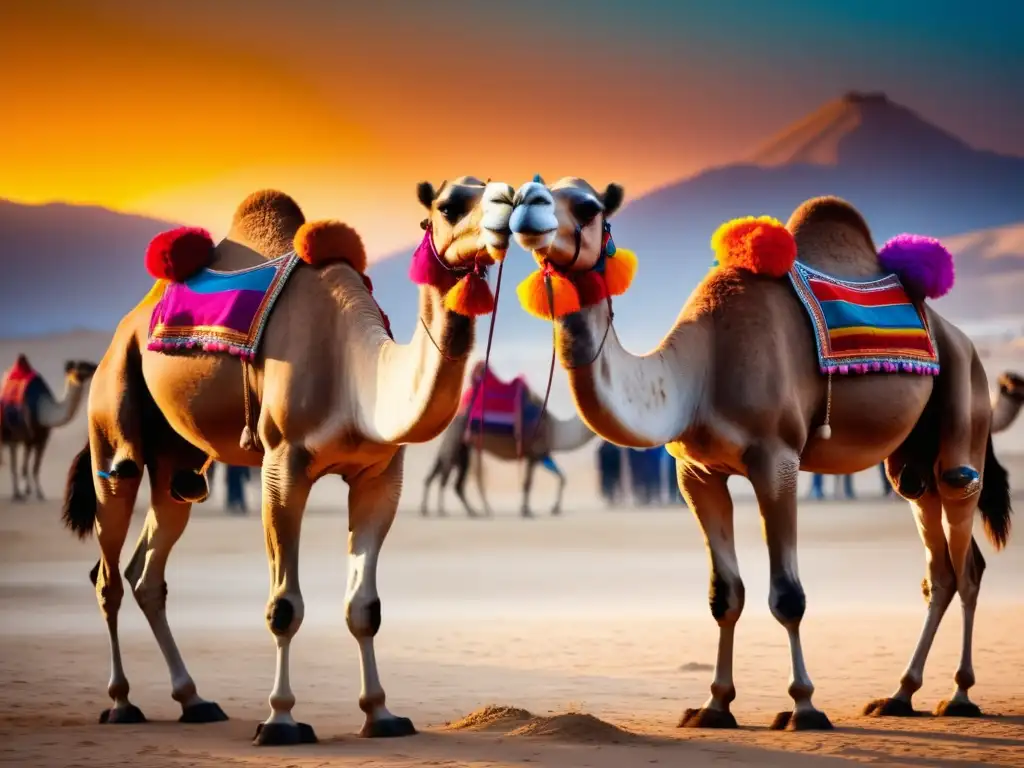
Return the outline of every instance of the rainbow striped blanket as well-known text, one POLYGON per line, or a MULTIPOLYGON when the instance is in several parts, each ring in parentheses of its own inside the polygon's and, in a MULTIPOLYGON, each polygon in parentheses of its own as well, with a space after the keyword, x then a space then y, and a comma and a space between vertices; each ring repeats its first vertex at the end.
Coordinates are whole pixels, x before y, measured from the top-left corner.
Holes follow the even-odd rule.
POLYGON ((925 311, 911 302, 898 277, 894 274, 868 281, 841 280, 796 262, 788 275, 810 318, 815 334, 819 365, 823 373, 906 372, 936 376, 940 370, 938 356, 930 332, 925 311))
POLYGON ((151 316, 148 349, 162 351, 196 349, 208 352, 226 352, 250 361, 255 358, 270 314, 277 299, 299 261, 298 257, 292 253, 253 267, 233 272, 222 272, 206 268, 182 283, 168 283, 151 316))

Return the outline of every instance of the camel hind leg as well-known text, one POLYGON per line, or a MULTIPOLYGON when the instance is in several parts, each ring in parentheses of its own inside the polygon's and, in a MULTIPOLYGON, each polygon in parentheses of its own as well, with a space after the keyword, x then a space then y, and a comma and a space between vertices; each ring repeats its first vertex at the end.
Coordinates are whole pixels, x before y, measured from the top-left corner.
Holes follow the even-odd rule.
POLYGON ((168 666, 172 685, 172 698, 182 706, 181 723, 202 723, 228 720, 227 716, 217 704, 200 698, 196 686, 183 661, 168 623, 166 609, 168 591, 165 579, 165 569, 170 552, 181 536, 189 520, 191 503, 177 501, 171 490, 171 480, 183 467, 189 471, 201 460, 196 451, 175 436, 169 439, 178 442, 184 450, 180 462, 177 455, 164 452, 150 465, 151 505, 134 552, 124 573, 138 605, 145 616, 168 666))

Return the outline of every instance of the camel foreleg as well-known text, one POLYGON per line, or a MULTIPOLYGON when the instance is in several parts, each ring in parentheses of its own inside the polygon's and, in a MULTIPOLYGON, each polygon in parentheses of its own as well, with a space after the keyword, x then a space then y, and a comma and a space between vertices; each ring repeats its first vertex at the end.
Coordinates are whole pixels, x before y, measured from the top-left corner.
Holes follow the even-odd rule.
POLYGON ((291 745, 316 742, 315 733, 309 725, 296 722, 291 713, 296 700, 291 688, 289 654, 291 641, 301 625, 304 617, 304 605, 298 575, 301 522, 311 485, 307 472, 309 456, 304 449, 286 444, 265 453, 262 470, 262 516, 271 575, 270 590, 266 613, 268 627, 275 640, 277 651, 275 679, 269 699, 270 717, 258 727, 254 741, 258 745, 291 745))
POLYGON ((742 613, 745 601, 745 589, 740 575, 734 540, 733 503, 727 487, 727 475, 707 472, 677 462, 677 477, 680 489, 702 528, 709 556, 711 573, 709 596, 711 613, 719 626, 720 634, 714 675, 710 697, 700 709, 687 709, 680 720, 679 727, 708 728, 736 728, 737 723, 729 708, 736 695, 733 673, 735 627, 742 613))
POLYGON ((44 501, 45 497, 41 485, 39 476, 41 469, 42 460, 48 443, 49 435, 48 431, 39 437, 33 448, 32 482, 34 484, 36 496, 39 501, 44 501))
POLYGON ((24 497, 20 490, 20 483, 17 470, 17 446, 15 442, 10 442, 7 447, 9 452, 11 471, 12 493, 12 501, 21 501, 24 497))
POLYGON ((942 523, 942 506, 940 498, 932 491, 910 502, 921 539, 925 547, 927 575, 922 587, 927 603, 926 617, 914 652, 900 680, 899 688, 891 697, 870 702, 864 709, 864 714, 876 716, 912 716, 918 714, 913 708, 912 697, 922 687, 925 664, 941 622, 956 592, 956 578, 950 558, 942 523))
POLYGON ((558 516, 562 510, 562 503, 566 481, 564 474, 554 461, 550 454, 546 454, 541 460, 541 465, 557 477, 558 487, 555 503, 551 510, 551 515, 558 516))
POLYGON ((345 602, 347 626, 358 644, 361 675, 359 706, 366 718, 359 735, 363 737, 394 737, 417 733, 410 719, 392 714, 386 707, 386 695, 380 681, 374 649, 374 639, 381 625, 381 603, 377 589, 377 568, 380 551, 396 514, 401 491, 405 447, 399 449, 386 468, 377 475, 363 474, 351 479, 349 499, 348 583, 345 602))
POLYGON ((523 495, 521 507, 521 516, 525 518, 533 517, 529 502, 534 473, 537 462, 533 457, 527 455, 523 484, 523 495))
MULTIPOLYGON (((456 477, 454 484, 454 489, 458 498, 462 502, 468 517, 478 517, 478 513, 470 505, 465 494, 465 486, 469 470, 470 458, 469 447, 463 444, 456 455, 455 465, 456 477)), ((478 486, 486 511, 487 504, 483 489, 482 481, 478 475, 478 486)))
POLYGON ((170 489, 170 473, 163 466, 151 467, 151 505, 133 555, 124 574, 132 589, 134 597, 146 618, 168 666, 172 687, 172 698, 182 706, 181 723, 217 722, 229 719, 216 703, 206 701, 198 695, 196 686, 183 661, 169 626, 166 613, 167 587, 165 576, 166 563, 172 549, 182 534, 189 520, 191 504, 174 501, 170 489))
POLYGON ((800 625, 806 609, 806 597, 799 577, 797 550, 797 481, 799 469, 799 455, 784 448, 773 449, 756 447, 749 449, 748 474, 755 491, 763 521, 764 534, 768 545, 770 572, 769 606, 772 614, 787 631, 791 655, 791 678, 788 692, 795 704, 792 712, 780 712, 771 726, 773 730, 829 730, 832 725, 825 713, 815 708, 812 702, 814 687, 805 665, 800 636, 800 625))

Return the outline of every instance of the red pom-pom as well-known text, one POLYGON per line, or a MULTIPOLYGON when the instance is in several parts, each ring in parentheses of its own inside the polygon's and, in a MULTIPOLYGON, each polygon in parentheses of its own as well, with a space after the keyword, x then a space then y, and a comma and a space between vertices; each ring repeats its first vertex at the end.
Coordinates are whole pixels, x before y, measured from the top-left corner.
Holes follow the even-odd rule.
POLYGON ((332 221, 318 221, 304 224, 296 233, 293 244, 297 255, 304 261, 314 267, 320 267, 331 263, 346 262, 361 274, 367 269, 367 258, 362 241, 357 231, 343 223, 332 221))
POLYGON ((572 280, 577 289, 581 307, 590 307, 607 300, 610 294, 606 279, 601 275, 593 271, 587 271, 573 275, 572 280))
POLYGON ((145 255, 145 266, 150 275, 158 280, 162 279, 177 282, 183 282, 211 264, 214 256, 214 244, 210 235, 205 229, 199 228, 182 227, 159 234, 150 242, 145 255))

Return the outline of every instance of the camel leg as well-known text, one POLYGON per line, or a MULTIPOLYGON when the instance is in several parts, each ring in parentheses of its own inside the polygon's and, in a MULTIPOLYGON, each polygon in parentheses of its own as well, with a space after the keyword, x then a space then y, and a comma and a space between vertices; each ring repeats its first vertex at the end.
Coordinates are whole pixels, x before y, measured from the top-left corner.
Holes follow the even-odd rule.
POLYGON ((289 653, 291 641, 301 625, 304 615, 304 604, 298 579, 299 551, 302 516, 311 486, 307 473, 308 454, 302 449, 283 443, 279 449, 265 453, 262 470, 262 516, 271 575, 270 592, 266 614, 268 627, 275 640, 277 651, 275 679, 269 698, 271 713, 267 720, 258 726, 254 740, 257 745, 291 745, 317 742, 312 726, 296 722, 291 713, 296 700, 290 685, 289 653))
POLYGON ((864 709, 864 714, 878 716, 912 716, 918 714, 913 708, 912 697, 922 687, 925 664, 938 629, 956 591, 956 579, 950 559, 942 523, 942 507, 940 498, 932 491, 923 496, 910 501, 920 536, 925 547, 927 575, 922 587, 927 604, 926 617, 914 652, 900 680, 899 688, 891 697, 870 702, 864 709))
POLYGON ((32 493, 32 488, 30 468, 33 452, 33 443, 27 440, 23 445, 21 476, 22 483, 24 487, 24 499, 30 497, 32 493))
MULTIPOLYGON (((443 487, 446 477, 442 477, 440 459, 436 459, 424 483, 420 512, 421 516, 425 517, 429 516, 428 505, 429 490, 436 477, 440 479, 440 483, 443 487)), ((440 503, 440 493, 439 495, 439 505, 440 503)))
POLYGON ((734 540, 733 515, 733 503, 727 487, 727 476, 719 473, 709 473, 677 463, 677 478, 681 492, 700 523, 705 539, 711 567, 711 582, 709 594, 711 612, 720 629, 718 650, 710 697, 700 709, 687 709, 679 722, 679 727, 704 728, 734 728, 738 725, 729 707, 736 695, 733 676, 734 638, 736 625, 744 607, 745 589, 740 575, 734 540))
POLYGON ((529 504, 529 500, 535 467, 537 462, 531 457, 527 457, 526 462, 526 467, 524 475, 523 490, 523 496, 521 510, 521 516, 525 518, 533 517, 529 504))
MULTIPOLYGON (((479 517, 478 513, 469 504, 465 494, 465 486, 468 474, 469 466, 469 454, 468 449, 463 450, 461 448, 455 463, 456 476, 454 487, 457 496, 462 503, 469 517, 479 517)), ((483 493, 482 486, 480 486, 481 496, 483 493)))
POLYGON ((182 706, 181 723, 218 722, 229 719, 216 703, 206 701, 198 696, 195 684, 182 659, 168 623, 166 611, 167 591, 165 568, 170 552, 182 534, 189 520, 191 504, 175 502, 170 490, 171 474, 165 464, 150 468, 151 484, 151 505, 133 555, 124 574, 132 589, 135 599, 148 621, 169 669, 172 687, 172 698, 182 706))
POLYGON ((770 450, 754 447, 749 449, 748 474, 755 491, 763 521, 763 528, 769 551, 770 577, 769 603, 772 614, 787 631, 791 654, 791 679, 788 691, 794 702, 794 711, 780 713, 771 726, 773 730, 831 730, 832 725, 825 713, 815 708, 812 702, 814 687, 805 665, 799 630, 806 606, 806 597, 799 578, 797 550, 797 480, 799 468, 799 456, 787 450, 770 450))
MULTIPOLYGON (((142 713, 128 698, 130 686, 124 671, 119 644, 118 616, 124 594, 124 585, 118 569, 120 554, 124 544, 140 482, 140 474, 124 479, 95 477, 94 482, 97 495, 97 511, 95 529, 101 555, 99 563, 90 575, 94 582, 100 610, 107 625, 110 643, 111 669, 108 692, 114 706, 101 713, 99 723, 104 724, 133 724, 147 721, 142 713)), ((107 466, 93 448, 93 468, 107 466)))
POLYGON ((41 487, 40 479, 39 478, 43 456, 48 443, 49 435, 47 431, 39 440, 34 447, 32 474, 32 478, 35 489, 36 496, 39 501, 44 501, 45 497, 41 487))
POLYGON ((361 675, 359 706, 367 718, 358 735, 365 737, 395 737, 415 734, 416 730, 409 719, 394 715, 385 707, 386 695, 380 681, 375 657, 374 638, 381 626, 381 603, 377 590, 377 566, 381 549, 395 516, 401 491, 405 448, 400 448, 384 471, 376 475, 363 474, 351 479, 349 498, 349 529, 348 586, 346 596, 346 621, 351 633, 358 643, 361 675))
POLYGON ((551 515, 556 516, 561 514, 561 508, 566 480, 564 474, 557 465, 549 454, 546 454, 541 461, 542 466, 555 475, 559 482, 555 503, 551 510, 551 515))
POLYGON ((16 444, 12 442, 8 446, 10 458, 12 489, 12 501, 21 501, 24 497, 20 490, 20 483, 17 470, 17 457, 16 444))

